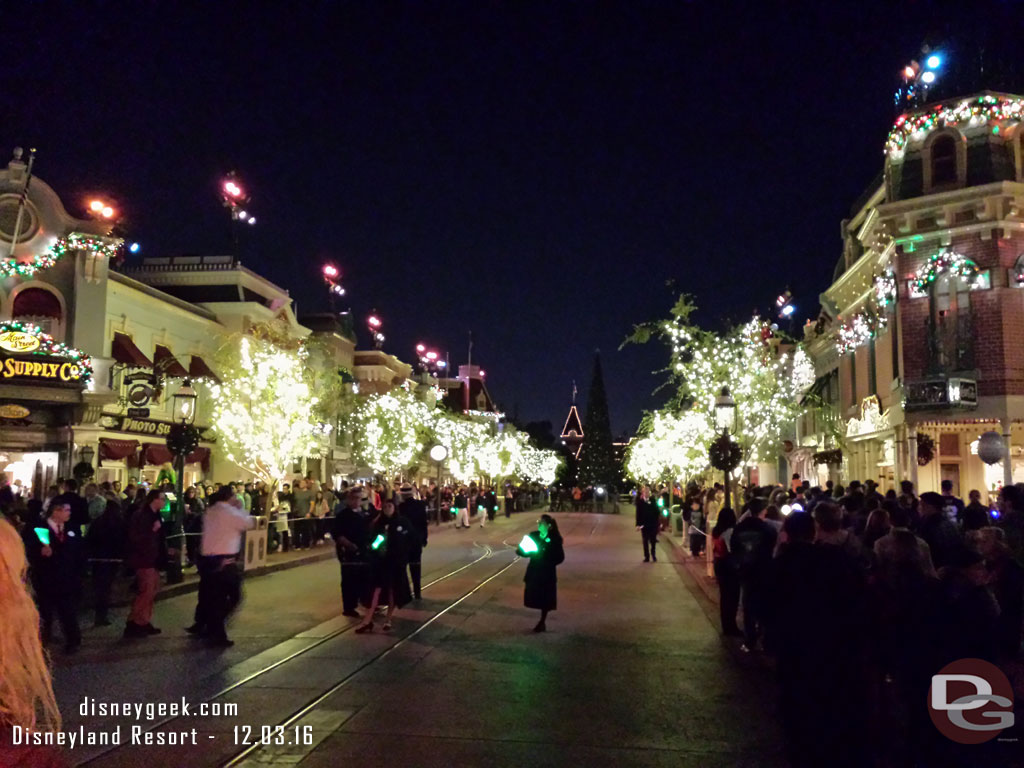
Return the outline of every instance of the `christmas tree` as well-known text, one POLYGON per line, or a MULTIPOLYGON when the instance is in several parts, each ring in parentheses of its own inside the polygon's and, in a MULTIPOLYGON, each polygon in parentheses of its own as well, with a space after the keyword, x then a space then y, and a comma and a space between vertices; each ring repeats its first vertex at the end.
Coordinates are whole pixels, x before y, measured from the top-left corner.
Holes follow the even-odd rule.
POLYGON ((604 384, 599 351, 595 356, 593 375, 587 402, 586 416, 584 426, 584 440, 580 458, 579 481, 587 485, 608 485, 617 483, 621 473, 614 453, 607 399, 604 384))

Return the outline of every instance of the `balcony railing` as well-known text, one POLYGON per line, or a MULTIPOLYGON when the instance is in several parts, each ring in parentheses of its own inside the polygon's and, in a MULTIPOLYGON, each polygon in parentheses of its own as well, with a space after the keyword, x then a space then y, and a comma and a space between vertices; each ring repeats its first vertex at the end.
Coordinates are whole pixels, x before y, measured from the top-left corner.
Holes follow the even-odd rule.
POLYGON ((930 319, 928 325, 928 356, 927 375, 936 375, 974 370, 975 366, 974 343, 971 316, 966 313, 959 313, 954 317, 945 317, 937 319, 930 319))

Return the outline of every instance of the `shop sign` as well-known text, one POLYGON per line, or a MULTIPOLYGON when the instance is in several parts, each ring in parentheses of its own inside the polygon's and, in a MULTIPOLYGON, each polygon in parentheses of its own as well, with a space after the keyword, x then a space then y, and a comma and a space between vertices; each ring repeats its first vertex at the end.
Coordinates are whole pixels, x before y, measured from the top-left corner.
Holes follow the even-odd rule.
POLYGON ((977 407, 977 383, 974 379, 958 378, 941 379, 907 382, 904 387, 905 395, 904 410, 912 411, 959 408, 972 409, 977 407))
POLYGON ((9 419, 23 419, 28 417, 31 412, 28 408, 17 404, 4 404, 0 406, 0 418, 9 419))
POLYGON ((108 429, 138 434, 160 436, 167 437, 173 425, 169 422, 133 417, 127 416, 107 416, 114 423, 106 425, 108 429))
POLYGON ((889 413, 882 414, 880 410, 880 404, 877 397, 872 395, 864 399, 861 404, 861 415, 860 419, 854 418, 849 420, 846 431, 847 437, 854 437, 887 431, 890 427, 889 413))
POLYGON ((40 339, 36 336, 29 333, 18 331, 5 331, 0 333, 0 348, 13 353, 22 353, 34 351, 40 347, 40 339))
POLYGON ((82 381, 85 376, 85 369, 77 363, 62 361, 48 362, 45 356, 33 356, 33 358, 25 360, 10 358, 5 359, 0 366, 0 379, 28 379, 64 383, 77 383, 82 381))

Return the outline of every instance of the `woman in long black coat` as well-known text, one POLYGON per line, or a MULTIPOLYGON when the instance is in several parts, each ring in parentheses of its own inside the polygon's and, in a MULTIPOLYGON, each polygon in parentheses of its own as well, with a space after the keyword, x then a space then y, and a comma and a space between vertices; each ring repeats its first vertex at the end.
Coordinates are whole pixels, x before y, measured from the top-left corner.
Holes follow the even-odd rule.
POLYGON ((519 557, 530 558, 525 576, 524 603, 525 607, 541 610, 541 617, 533 632, 544 632, 546 628, 546 618, 549 612, 557 608, 557 578, 556 567, 564 561, 563 542, 556 522, 550 515, 544 514, 538 521, 538 530, 528 534, 523 538, 532 540, 532 546, 523 541, 517 549, 519 557))
POLYGON ((392 618, 396 608, 402 607, 411 601, 412 595, 408 579, 407 568, 411 537, 415 535, 408 519, 396 513, 394 501, 388 500, 383 502, 382 510, 371 524, 368 538, 370 574, 372 592, 371 603, 363 621, 354 631, 359 634, 371 632, 374 626, 373 617, 379 603, 387 600, 388 608, 383 629, 388 632, 392 626, 392 618))

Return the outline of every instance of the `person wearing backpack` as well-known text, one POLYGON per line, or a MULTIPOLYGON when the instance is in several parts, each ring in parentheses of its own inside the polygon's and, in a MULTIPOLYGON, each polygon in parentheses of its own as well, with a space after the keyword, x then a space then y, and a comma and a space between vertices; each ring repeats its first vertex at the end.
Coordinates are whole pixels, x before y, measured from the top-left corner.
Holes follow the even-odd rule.
POLYGON ((766 608, 766 593, 773 554, 778 534, 775 526, 765 520, 766 501, 759 497, 751 500, 748 509, 749 514, 735 526, 730 542, 730 548, 737 567, 741 589, 744 641, 741 649, 747 653, 756 649, 760 632, 763 628, 766 608))

